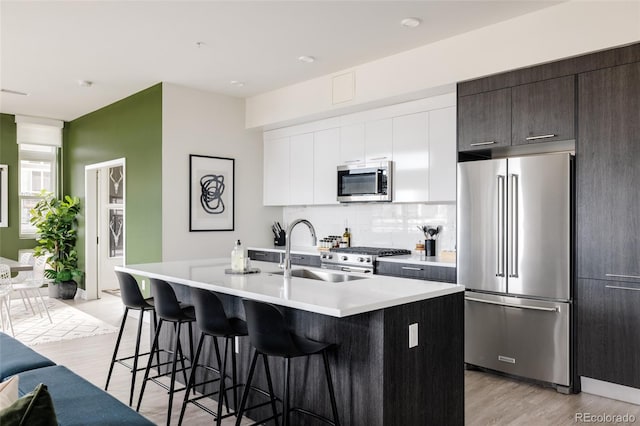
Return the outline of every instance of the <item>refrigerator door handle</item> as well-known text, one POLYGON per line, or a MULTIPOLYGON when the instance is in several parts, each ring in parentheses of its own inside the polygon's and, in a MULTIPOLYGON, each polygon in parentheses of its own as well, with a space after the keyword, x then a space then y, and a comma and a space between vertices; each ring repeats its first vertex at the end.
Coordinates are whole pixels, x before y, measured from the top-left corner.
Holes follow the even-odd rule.
POLYGON ((553 308, 534 306, 528 305, 522 305, 505 303, 494 301, 476 298, 465 296, 465 300, 469 301, 489 304, 496 305, 513 308, 533 310, 551 312, 559 312, 559 308, 555 307, 553 308))
POLYGON ((501 175, 497 175, 498 201, 498 212, 497 219, 498 223, 497 230, 497 254, 496 277, 505 277, 505 266, 504 262, 505 256, 505 240, 504 236, 505 218, 505 176, 501 175))
POLYGON ((519 258, 518 257, 518 241, 519 237, 518 232, 519 206, 518 207, 519 176, 515 174, 511 174, 511 228, 510 232, 511 242, 509 277, 518 278, 519 274, 518 269, 519 258))

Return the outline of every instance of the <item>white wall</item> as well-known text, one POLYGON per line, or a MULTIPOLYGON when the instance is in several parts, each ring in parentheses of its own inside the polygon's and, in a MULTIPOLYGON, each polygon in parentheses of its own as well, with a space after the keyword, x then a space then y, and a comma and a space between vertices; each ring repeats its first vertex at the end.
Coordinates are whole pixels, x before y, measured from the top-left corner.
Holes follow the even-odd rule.
MULTIPOLYGON (((456 239, 456 204, 390 203, 364 203, 362 204, 344 204, 337 206, 284 207, 283 212, 283 226, 298 218, 308 219, 314 226, 319 239, 331 235, 342 235, 345 227, 349 227, 352 235, 351 246, 371 246, 376 247, 414 249, 418 240, 425 240, 424 235, 415 227, 420 225, 443 226, 442 233, 438 236, 437 251, 455 249, 456 239)), ((292 239, 292 246, 310 246, 310 234, 302 227, 302 231, 295 230, 292 239)))
POLYGON ((455 83, 488 75, 635 42, 640 41, 640 1, 587 1, 579 0, 566 2, 506 21, 345 70, 255 96, 247 99, 246 127, 251 128, 261 126, 272 128, 331 116, 355 110, 448 92, 455 83), (335 105, 331 103, 331 80, 333 76, 354 70, 356 92, 354 100, 335 105))
POLYGON ((163 180, 162 184, 163 228, 163 261, 215 257, 228 257, 236 239, 241 239, 244 245, 272 246, 271 222, 281 218, 282 208, 267 208, 262 206, 262 162, 263 148, 261 132, 244 130, 244 100, 222 95, 190 89, 171 84, 163 83, 163 180), (217 232, 189 232, 189 154, 195 154, 235 158, 235 231, 217 232))

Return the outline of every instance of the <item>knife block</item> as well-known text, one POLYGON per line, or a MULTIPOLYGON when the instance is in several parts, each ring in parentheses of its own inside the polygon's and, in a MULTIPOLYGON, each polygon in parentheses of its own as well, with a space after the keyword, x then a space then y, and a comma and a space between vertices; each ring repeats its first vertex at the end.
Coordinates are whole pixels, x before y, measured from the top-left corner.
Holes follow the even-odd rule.
POLYGON ((274 237, 274 246, 285 246, 286 243, 285 234, 283 231, 282 233, 280 233, 278 237, 274 237))

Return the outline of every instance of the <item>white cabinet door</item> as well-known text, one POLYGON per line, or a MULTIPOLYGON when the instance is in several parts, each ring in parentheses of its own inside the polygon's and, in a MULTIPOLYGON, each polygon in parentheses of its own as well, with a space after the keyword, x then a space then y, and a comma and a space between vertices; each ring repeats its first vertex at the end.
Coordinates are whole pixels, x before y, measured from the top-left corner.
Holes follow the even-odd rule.
POLYGON ((264 205, 286 205, 289 203, 290 185, 289 137, 283 137, 264 141, 263 198, 264 205))
POLYGON ((365 123, 365 162, 370 163, 392 160, 392 142, 393 138, 392 131, 392 119, 382 119, 365 123))
POLYGON ((314 200, 313 188, 314 184, 314 133, 307 133, 301 135, 291 136, 290 141, 290 190, 289 205, 306 205, 313 204, 314 200))
POLYGON ((340 164, 352 164, 363 163, 365 158, 365 127, 363 123, 350 125, 341 127, 340 132, 340 164))
POLYGON ((434 110, 429 112, 429 138, 430 156, 429 167, 430 171, 429 188, 429 197, 430 201, 456 201, 456 165, 457 161, 456 148, 456 107, 443 108, 445 109, 434 110))
POLYGON ((335 128, 326 130, 315 132, 314 137, 314 171, 313 186, 314 204, 338 204, 337 199, 337 167, 340 163, 340 129, 335 128))
POLYGON ((422 112, 393 118, 393 155, 395 168, 393 186, 394 195, 392 201, 401 202, 420 202, 429 201, 429 133, 428 112, 422 112))

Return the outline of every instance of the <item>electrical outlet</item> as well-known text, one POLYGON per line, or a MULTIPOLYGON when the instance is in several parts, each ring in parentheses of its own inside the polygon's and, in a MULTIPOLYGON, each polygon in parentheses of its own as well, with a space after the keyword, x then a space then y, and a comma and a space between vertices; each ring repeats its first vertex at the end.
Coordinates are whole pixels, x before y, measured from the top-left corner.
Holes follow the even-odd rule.
POLYGON ((418 346, 418 323, 414 323, 409 325, 409 348, 413 348, 418 346))
POLYGON ((144 280, 141 280, 141 289, 144 291, 146 288, 146 280, 142 279, 144 280))
POLYGON ((237 336, 235 336, 235 350, 236 354, 239 354, 240 352, 239 341, 239 337, 237 336))

